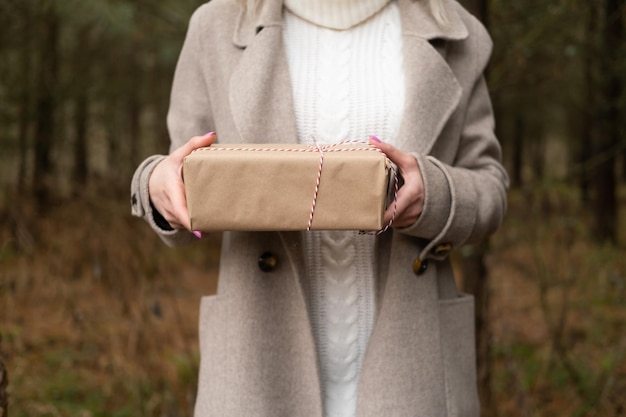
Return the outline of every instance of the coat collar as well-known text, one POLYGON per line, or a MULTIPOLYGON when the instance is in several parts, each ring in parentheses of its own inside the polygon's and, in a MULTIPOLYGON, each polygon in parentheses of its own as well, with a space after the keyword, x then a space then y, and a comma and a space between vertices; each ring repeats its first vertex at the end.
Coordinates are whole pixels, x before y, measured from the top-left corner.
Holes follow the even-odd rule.
MULTIPOLYGON (((407 35, 429 40, 435 39, 454 40, 465 39, 468 35, 468 30, 459 15, 457 7, 452 0, 442 0, 442 5, 446 10, 449 17, 449 23, 445 25, 438 24, 429 11, 425 0, 398 0, 402 18, 403 32, 407 35)), ((258 10, 242 7, 238 19, 233 36, 233 43, 240 48, 244 48, 250 44, 256 34, 264 28, 282 25, 282 14, 283 4, 282 0, 263 0, 258 10)))
POLYGON ((441 0, 442 6, 446 9, 449 21, 447 25, 440 25, 431 14, 425 0, 398 0, 400 9, 403 38, 403 48, 406 85, 405 110, 397 140, 398 147, 407 152, 429 153, 446 123, 458 105, 462 95, 462 89, 454 73, 446 61, 446 42, 431 42, 436 40, 455 41, 466 39, 469 35, 468 30, 459 13, 460 7, 454 0, 441 0))
MULTIPOLYGON (((231 76, 229 98, 234 119, 242 141, 247 143, 262 142, 294 143, 297 133, 288 65, 282 41, 282 0, 265 0, 255 16, 241 10, 234 36, 235 44, 242 49, 241 58, 231 76)), ((401 124, 397 140, 398 146, 406 152, 429 153, 447 121, 457 107, 462 94, 462 90, 454 72, 445 60, 445 42, 431 42, 436 39, 459 40, 468 37, 468 31, 460 16, 460 8, 454 0, 442 0, 448 10, 450 22, 445 26, 440 26, 430 14, 423 0, 398 0, 402 22, 405 76, 406 80, 405 114, 401 124)))
POLYGON ((246 7, 241 7, 240 12, 233 36, 233 44, 243 49, 248 46, 254 38, 263 28, 270 27, 282 27, 282 13, 283 5, 282 0, 260 0, 261 5, 256 8, 246 7))
POLYGON ((398 2, 401 13, 403 32, 406 35, 428 40, 438 39, 447 40, 460 40, 465 39, 468 35, 468 31, 459 14, 458 9, 454 1, 448 0, 441 1, 442 7, 446 10, 449 21, 445 26, 437 22, 428 9, 427 0, 398 0, 398 2))

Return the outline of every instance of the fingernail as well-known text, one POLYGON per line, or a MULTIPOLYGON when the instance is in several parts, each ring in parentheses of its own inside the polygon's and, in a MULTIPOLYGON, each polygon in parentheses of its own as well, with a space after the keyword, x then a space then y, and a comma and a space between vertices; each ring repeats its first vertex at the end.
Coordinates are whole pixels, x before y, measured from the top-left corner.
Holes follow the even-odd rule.
POLYGON ((212 135, 216 133, 212 131, 210 132, 206 133, 202 136, 204 137, 207 137, 212 135))
POLYGON ((378 137, 374 135, 370 135, 370 139, 378 143, 381 143, 382 142, 378 137))
POLYGON ((198 231, 194 231, 192 232, 197 238, 201 239, 202 237, 202 233, 198 231))

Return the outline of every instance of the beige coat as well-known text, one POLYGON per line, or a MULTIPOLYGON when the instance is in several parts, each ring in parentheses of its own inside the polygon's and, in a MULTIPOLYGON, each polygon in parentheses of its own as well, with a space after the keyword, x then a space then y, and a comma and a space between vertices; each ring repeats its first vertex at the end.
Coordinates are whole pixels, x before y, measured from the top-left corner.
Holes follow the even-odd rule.
MULTIPOLYGON (((376 319, 364 360, 359 384, 357 412, 359 417, 478 417, 479 411, 476 384, 472 296, 458 294, 448 259, 449 249, 484 237, 496 230, 505 214, 507 177, 500 163, 500 149, 493 132, 492 109, 482 74, 491 50, 491 42, 484 28, 455 2, 446 0, 452 20, 446 28, 439 27, 428 13, 423 0, 398 0, 402 17, 406 86, 406 108, 397 144, 403 150, 414 154, 423 172, 426 190, 425 209, 415 225, 383 234, 377 241, 378 286, 376 319), (414 260, 422 261, 422 272, 415 274, 414 260)), ((218 294, 202 298, 200 324, 201 364, 195 417, 322 417, 321 398, 315 348, 306 304, 301 233, 256 233, 224 232, 218 294), (269 253, 278 264, 267 273, 257 266, 260 255, 269 253)), ((281 0, 266 0, 256 18, 244 14, 236 0, 213 0, 194 13, 176 72, 168 121, 174 150, 193 136, 215 130, 221 143, 295 142, 296 130, 288 68, 282 41, 281 0)), ((189 241, 191 234, 186 231, 163 231, 155 224, 147 191, 148 177, 162 156, 149 157, 136 171, 132 184, 133 215, 143 216, 170 246, 189 241)))

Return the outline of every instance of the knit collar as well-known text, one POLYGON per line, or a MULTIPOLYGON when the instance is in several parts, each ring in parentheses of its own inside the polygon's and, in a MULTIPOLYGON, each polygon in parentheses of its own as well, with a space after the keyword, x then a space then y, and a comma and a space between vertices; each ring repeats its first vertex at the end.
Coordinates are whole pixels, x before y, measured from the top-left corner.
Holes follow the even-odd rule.
MULTIPOLYGON (((448 12, 450 20, 449 25, 441 26, 432 16, 424 0, 397 0, 401 16, 403 33, 410 36, 429 40, 433 39, 458 40, 467 38, 468 30, 459 13, 460 7, 454 0, 441 0, 448 12)), ((246 48, 264 28, 282 28, 282 16, 283 0, 264 0, 258 9, 244 7, 240 8, 238 20, 233 35, 233 42, 237 47, 246 48)))
POLYGON ((354 26, 366 20, 375 14, 392 0, 284 0, 284 4, 287 9, 296 15, 308 21, 320 26, 338 30, 344 30, 354 26))

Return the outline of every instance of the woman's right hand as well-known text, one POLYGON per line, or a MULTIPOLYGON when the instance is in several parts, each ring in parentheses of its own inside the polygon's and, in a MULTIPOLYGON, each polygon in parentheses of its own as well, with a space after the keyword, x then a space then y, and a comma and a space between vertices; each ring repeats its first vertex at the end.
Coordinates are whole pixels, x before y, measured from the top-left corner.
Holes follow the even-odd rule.
POLYGON ((186 156, 196 149, 208 146, 215 142, 216 138, 215 133, 211 132, 201 136, 192 137, 189 141, 166 157, 156 166, 151 175, 149 182, 149 193, 152 204, 169 224, 175 229, 191 229, 189 220, 184 186, 182 172, 183 161, 186 156))

